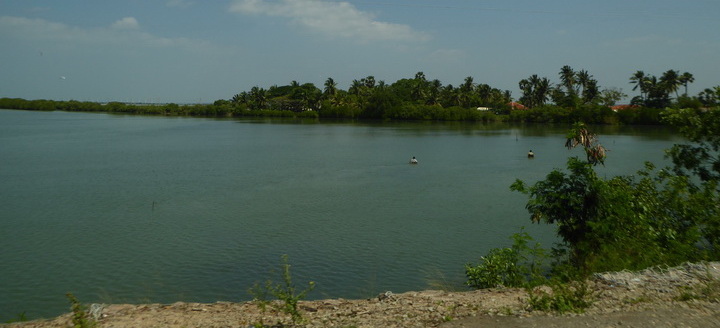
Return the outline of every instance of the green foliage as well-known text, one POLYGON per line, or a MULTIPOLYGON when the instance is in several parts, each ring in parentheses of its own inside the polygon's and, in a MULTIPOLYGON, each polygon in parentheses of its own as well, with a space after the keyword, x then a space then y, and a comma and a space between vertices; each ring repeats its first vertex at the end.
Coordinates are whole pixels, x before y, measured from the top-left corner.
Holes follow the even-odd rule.
POLYGON ((665 110, 663 109, 641 106, 632 108, 619 110, 616 115, 619 122, 623 124, 652 125, 656 125, 661 124, 661 113, 665 110))
MULTIPOLYGON (((303 318, 298 308, 298 302, 306 297, 307 294, 314 289, 315 283, 311 281, 306 289, 299 291, 292 281, 290 270, 290 266, 287 255, 282 255, 282 283, 276 283, 269 279, 263 284, 257 283, 248 291, 254 298, 254 300, 264 312, 269 304, 277 311, 290 315, 293 326, 294 325, 303 321, 303 318), (270 299, 271 295, 281 302, 272 302, 270 299)), ((261 322, 260 327, 265 326, 261 322)))
POLYGON ((663 115, 664 121, 679 128, 681 133, 693 144, 679 144, 670 149, 667 154, 674 162, 677 174, 687 175, 692 174, 697 176, 703 181, 720 180, 720 109, 710 110, 705 113, 690 109, 669 110, 663 115))
POLYGON ((530 213, 532 221, 555 224, 562 243, 555 253, 556 262, 553 272, 583 275, 598 271, 633 270, 661 264, 674 265, 685 261, 702 260, 717 257, 720 243, 720 202, 718 196, 717 181, 710 181, 699 187, 692 184, 688 176, 669 174, 667 170, 655 171, 655 167, 649 163, 634 176, 620 176, 607 179, 600 178, 593 169, 593 164, 602 163, 604 151, 591 134, 578 125, 569 135, 566 145, 570 148, 580 145, 585 149, 587 160, 581 160, 575 157, 568 158, 567 172, 553 170, 542 180, 529 187, 519 180, 512 185, 511 189, 531 195, 526 207, 530 213))
POLYGON ((675 145, 665 153, 674 163, 674 173, 687 179, 688 188, 691 192, 688 196, 693 203, 685 209, 696 217, 696 223, 702 236, 703 249, 708 251, 713 258, 720 258, 720 201, 718 201, 720 190, 720 108, 703 112, 687 109, 682 110, 668 110, 664 117, 665 121, 679 128, 681 132, 691 143, 675 145))
POLYGON ((97 322, 89 316, 89 315, 86 311, 86 307, 80 303, 78 299, 71 293, 67 293, 66 298, 70 301, 71 305, 71 309, 73 314, 72 320, 73 328, 91 328, 97 326, 97 322))
POLYGON ((423 72, 417 72, 414 78, 403 78, 390 85, 371 76, 354 81, 348 90, 340 90, 332 78, 326 79, 323 91, 311 83, 301 84, 295 81, 283 86, 273 85, 267 89, 257 86, 234 95, 229 99, 216 100, 211 104, 132 104, 116 102, 100 103, 75 101, 29 100, 14 98, 0 98, 0 108, 50 111, 54 110, 121 113, 151 115, 225 117, 320 117, 354 119, 361 118, 399 120, 437 120, 489 122, 497 121, 549 123, 567 123, 582 121, 591 124, 660 124, 660 114, 666 107, 699 109, 703 106, 716 106, 720 97, 720 86, 706 89, 695 97, 687 96, 687 86, 694 81, 692 74, 668 70, 659 78, 638 71, 629 79, 641 93, 630 103, 639 107, 615 112, 608 108, 626 96, 620 89, 600 89, 598 83, 588 71, 576 70, 566 65, 559 71, 560 84, 552 84, 548 78, 532 75, 518 83, 522 93, 519 101, 530 110, 514 110, 510 105, 513 100, 509 90, 501 90, 484 83, 475 83, 469 75, 457 88, 450 84, 444 85, 438 80, 428 80, 423 72), (682 85, 686 92, 680 97, 678 90, 682 85), (477 111, 477 107, 488 107, 491 111, 477 111), (554 103, 547 103, 550 98, 554 103))
POLYGON ((697 110, 704 106, 703 105, 702 101, 696 97, 691 97, 684 95, 686 96, 680 96, 675 103, 670 107, 677 109, 692 109, 697 110))
POLYGON ((509 248, 494 248, 485 256, 481 257, 480 262, 476 265, 469 263, 465 265, 465 271, 468 279, 466 283, 470 287, 479 289, 503 286, 508 287, 518 287, 530 285, 536 285, 544 281, 543 268, 547 256, 545 250, 540 247, 539 243, 535 243, 532 247, 528 244, 534 241, 527 233, 523 232, 512 235, 513 245, 509 248))
POLYGON ((579 281, 568 283, 561 283, 556 281, 551 284, 552 293, 549 293, 540 287, 527 288, 528 298, 527 302, 531 310, 550 312, 566 313, 570 312, 575 313, 583 313, 585 309, 592 305, 595 295, 585 282, 579 281))

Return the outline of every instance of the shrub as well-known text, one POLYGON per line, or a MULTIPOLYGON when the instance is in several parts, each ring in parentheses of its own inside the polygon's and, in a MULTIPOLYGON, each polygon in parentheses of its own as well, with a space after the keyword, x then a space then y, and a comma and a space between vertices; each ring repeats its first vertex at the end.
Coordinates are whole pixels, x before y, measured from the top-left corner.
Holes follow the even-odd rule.
MULTIPOLYGON (((263 286, 257 282, 249 291, 262 311, 266 310, 267 305, 271 305, 276 310, 290 315, 293 325, 303 321, 302 316, 298 309, 298 302, 303 299, 308 293, 314 289, 315 283, 310 281, 308 288, 298 292, 297 287, 293 284, 287 255, 282 255, 282 283, 275 283, 269 278, 263 286), (274 296, 281 303, 272 302, 269 300, 269 296, 274 296)), ((265 326, 261 322, 260 327, 265 326)))
POLYGON ((86 309, 72 293, 67 293, 66 296, 69 301, 70 301, 73 314, 72 320, 73 328, 89 328, 96 327, 97 323, 86 311, 86 309))
POLYGON ((578 272, 581 276, 593 272, 629 269, 635 270, 661 264, 674 265, 686 261, 707 259, 717 253, 719 218, 717 183, 712 179, 700 187, 694 186, 687 176, 669 174, 666 169, 655 173, 653 164, 647 163, 645 169, 638 172, 639 178, 628 176, 620 176, 609 179, 600 178, 593 169, 594 165, 604 163, 605 152, 594 136, 580 123, 568 137, 567 148, 583 145, 587 156, 586 161, 573 156, 568 160, 567 171, 553 170, 547 177, 528 188, 519 179, 510 188, 527 194, 531 197, 526 206, 533 222, 543 221, 557 226, 557 234, 563 239, 560 250, 565 249, 564 256, 553 271, 578 272))
POLYGON ((591 290, 584 281, 578 281, 570 283, 561 283, 556 281, 551 284, 552 293, 549 293, 539 288, 527 288, 528 296, 528 304, 531 310, 535 310, 549 312, 568 313, 566 312, 583 313, 585 309, 592 305, 596 295, 591 290))
POLYGON ((528 243, 534 241, 526 232, 515 233, 511 238, 514 244, 509 248, 497 248, 493 249, 485 256, 481 257, 479 264, 475 265, 469 263, 465 265, 465 271, 468 279, 466 283, 470 287, 479 289, 503 286, 508 287, 517 287, 540 284, 544 280, 543 269, 544 260, 547 258, 545 250, 540 247, 539 243, 535 243, 531 248, 528 243))

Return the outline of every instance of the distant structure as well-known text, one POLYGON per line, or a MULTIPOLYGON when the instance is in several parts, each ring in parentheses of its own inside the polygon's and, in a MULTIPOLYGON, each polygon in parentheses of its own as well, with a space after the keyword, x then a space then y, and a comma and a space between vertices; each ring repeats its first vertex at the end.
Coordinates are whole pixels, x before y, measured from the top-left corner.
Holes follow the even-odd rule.
POLYGON ((508 105, 514 110, 526 110, 529 109, 525 106, 517 102, 510 102, 508 105))

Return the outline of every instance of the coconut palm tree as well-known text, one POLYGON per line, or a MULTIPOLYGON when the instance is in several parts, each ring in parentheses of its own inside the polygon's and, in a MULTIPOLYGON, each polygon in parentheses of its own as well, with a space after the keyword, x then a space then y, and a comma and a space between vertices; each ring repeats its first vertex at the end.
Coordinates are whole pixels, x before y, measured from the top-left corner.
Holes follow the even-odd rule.
POLYGON ((448 84, 448 85, 442 88, 441 93, 442 104, 444 107, 459 106, 460 104, 460 95, 459 88, 455 88, 452 84, 448 84))
POLYGON ((645 101, 645 105, 649 107, 658 108, 663 108, 669 106, 670 102, 669 93, 671 89, 668 86, 663 80, 651 75, 652 76, 647 77, 644 84, 647 92, 647 97, 645 101))
POLYGON ((241 92, 241 93, 234 95, 231 101, 234 104, 246 104, 248 103, 248 99, 249 97, 247 92, 245 91, 241 92))
POLYGON ((678 82, 684 86, 684 96, 687 96, 687 88, 689 83, 693 83, 694 81, 694 77, 691 73, 687 72, 684 72, 683 74, 678 77, 678 82))
POLYGON ((569 94, 576 92, 575 88, 576 82, 576 75, 573 69, 568 65, 566 65, 561 68, 560 74, 559 72, 561 83, 566 89, 569 94))
POLYGON ((481 105, 486 106, 492 102, 490 100, 492 89, 488 84, 479 84, 476 88, 476 93, 478 97, 481 104, 481 105))
POLYGON ((325 81, 324 86, 324 96, 329 99, 333 98, 336 95, 337 91, 337 83, 331 78, 329 78, 325 81))
POLYGON ((251 89, 250 93, 251 105, 252 109, 262 109, 266 108, 267 104, 267 93, 265 89, 255 86, 251 89))
POLYGON ((634 91, 638 89, 639 89, 641 96, 644 102, 646 99, 647 89, 646 87, 648 78, 643 71, 639 70, 630 78, 630 83, 635 85, 632 90, 634 91))
POLYGON ((380 80, 379 82, 378 80, 376 87, 374 87, 378 90, 383 91, 387 89, 387 85, 385 81, 384 80, 380 80))
POLYGON ((475 86, 472 76, 469 76, 464 79, 464 82, 458 89, 459 94, 458 95, 461 107, 470 107, 472 101, 472 97, 475 86))
POLYGON ((349 93, 356 96, 360 96, 362 94, 362 90, 364 87, 364 85, 362 81, 355 79, 354 81, 353 79, 351 86, 348 91, 349 91, 349 93))
POLYGON ((365 85, 368 89, 373 89, 375 86, 376 82, 374 76, 369 76, 361 80, 365 85))
POLYGON ((422 101, 426 98, 428 86, 428 83, 425 76, 423 72, 418 72, 415 76, 413 83, 411 92, 411 96, 412 100, 417 102, 422 101))
POLYGON ((533 107, 544 105, 547 100, 551 90, 550 81, 546 78, 540 78, 535 74, 526 79, 524 79, 519 82, 519 87, 524 95, 520 98, 520 102, 524 105, 530 108, 535 108, 533 107))
POLYGON ((549 94, 551 90, 550 83, 549 79, 543 78, 538 80, 535 89, 535 104, 539 106, 544 105, 548 98, 549 94))
POLYGON ((584 70, 581 70, 577 72, 576 76, 577 82, 576 90, 579 94, 579 88, 581 87, 584 89, 589 81, 592 79, 592 75, 590 75, 588 71, 584 70))
POLYGON ((523 79, 519 82, 518 86, 522 93, 522 95, 519 100, 519 101, 525 105, 530 108, 534 107, 533 102, 533 85, 530 80, 526 79, 523 79))
POLYGON ((584 84, 582 95, 582 96, 584 103, 593 103, 599 94, 599 91, 596 80, 591 78, 587 81, 584 84))
POLYGON ((713 89, 707 88, 698 94, 698 98, 703 104, 704 105, 708 107, 715 106, 717 105, 718 99, 720 99, 720 86, 717 86, 713 89))
POLYGON ((433 81, 429 83, 429 86, 428 95, 426 99, 426 104, 431 105, 436 105, 440 103, 441 97, 441 92, 443 88, 442 83, 438 79, 434 79, 433 81))
POLYGON ((679 79, 678 71, 673 70, 669 70, 664 72, 660 79, 660 83, 665 90, 668 94, 672 92, 676 93, 676 100, 678 96, 677 92, 680 84, 679 79))

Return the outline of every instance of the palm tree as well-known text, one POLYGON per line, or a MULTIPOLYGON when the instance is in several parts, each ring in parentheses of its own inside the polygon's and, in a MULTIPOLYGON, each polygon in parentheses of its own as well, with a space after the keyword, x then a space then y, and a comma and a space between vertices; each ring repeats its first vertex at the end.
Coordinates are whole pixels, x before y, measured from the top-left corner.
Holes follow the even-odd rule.
POLYGON ((486 106, 490 103, 490 100, 492 89, 488 84, 481 84, 476 87, 476 92, 481 103, 481 105, 486 106))
POLYGON ((349 91, 349 93, 354 95, 356 96, 360 96, 362 92, 362 89, 364 86, 363 82, 360 81, 356 79, 354 81, 353 79, 351 86, 348 91, 349 91))
POLYGON ((325 81, 324 86, 325 86, 324 91, 324 95, 325 97, 330 99, 334 97, 336 95, 337 91, 337 85, 332 78, 329 78, 325 81))
POLYGON ((377 89, 381 90, 385 90, 387 87, 387 86, 384 80, 380 80, 377 84, 377 89))
POLYGON ((565 87, 568 93, 571 93, 575 92, 576 75, 573 69, 568 65, 564 65, 561 69, 560 73, 559 73, 562 85, 565 87))
POLYGON ((598 86, 597 85, 597 81, 594 79, 589 79, 589 80, 585 82, 583 89, 582 98, 583 96, 583 101, 586 103, 593 103, 599 94, 598 86))
POLYGON ((671 89, 668 86, 663 80, 651 75, 652 76, 647 77, 644 84, 646 89, 647 94, 647 98, 645 101, 645 105, 649 107, 658 108, 662 108, 666 107, 670 105, 669 93, 671 89))
POLYGON ((684 96, 687 96, 687 88, 689 83, 693 83, 694 82, 694 78, 692 74, 688 72, 684 72, 683 74, 679 76, 678 80, 680 84, 684 85, 684 96))
POLYGON ((521 91, 523 95, 520 97, 519 101, 525 105, 526 106, 531 108, 534 107, 533 102, 533 85, 530 80, 526 79, 522 79, 518 84, 521 91))
POLYGON ((673 70, 665 71, 660 79, 660 82, 662 86, 668 94, 672 92, 676 93, 676 100, 678 97, 677 91, 680 84, 679 80, 678 71, 673 70))
POLYGON ((577 87, 576 92, 577 90, 579 94, 579 88, 581 87, 584 89, 588 83, 592 78, 592 76, 585 70, 581 70, 576 73, 577 78, 577 87))
POLYGON ((634 91, 638 89, 644 102, 646 98, 646 96, 647 91, 646 86, 647 78, 644 72, 640 70, 639 69, 630 79, 630 83, 635 85, 632 90, 634 91))
POLYGON ((524 105, 530 108, 535 108, 533 107, 544 105, 551 91, 550 82, 548 78, 539 78, 535 73, 527 79, 524 79, 519 82, 519 87, 524 95, 520 98, 520 102, 524 105))
POLYGON ((587 70, 581 70, 576 74, 577 76, 578 88, 582 86, 582 98, 584 103, 589 103, 593 101, 599 93, 597 84, 597 80, 593 79, 593 76, 589 74, 587 70))
POLYGON ((452 84, 449 84, 443 88, 441 92, 442 104, 444 107, 459 106, 460 104, 459 89, 454 87, 452 84))
POLYGON ((459 88, 459 92, 458 96, 460 103, 463 107, 470 107, 472 98, 472 94, 474 89, 474 83, 472 77, 468 76, 465 79, 463 84, 459 88))
POLYGON ((438 79, 434 79, 429 85, 429 90, 428 95, 426 99, 426 104, 431 105, 436 105, 440 103, 441 95, 441 90, 443 89, 442 84, 438 79))
POLYGON ((242 92, 233 96, 233 97, 231 100, 232 103, 237 104, 246 104, 248 101, 248 93, 245 91, 242 92))
POLYGON ((713 89, 707 88, 698 94, 698 98, 703 104, 704 105, 708 107, 715 106, 717 103, 719 97, 720 99, 720 86, 717 86, 713 89))
POLYGON ((266 91, 265 89, 255 86, 251 89, 250 93, 250 97, 252 102, 252 108, 255 109, 262 109, 266 108, 267 104, 267 100, 266 91))
POLYGON ((550 91, 550 81, 546 78, 541 78, 538 82, 535 88, 535 103, 540 106, 544 105, 549 95, 550 91))
POLYGON ((373 89, 375 86, 375 80, 374 76, 369 76, 363 79, 362 80, 367 88, 369 89, 373 89))
POLYGON ((411 98, 416 102, 421 101, 425 99, 427 93, 426 89, 428 84, 425 76, 423 72, 418 72, 415 76, 413 83, 411 94, 411 98))
POLYGON ((464 79, 464 83, 462 84, 460 88, 464 91, 466 92, 470 92, 474 89, 474 85, 473 78, 470 76, 469 76, 464 79))

